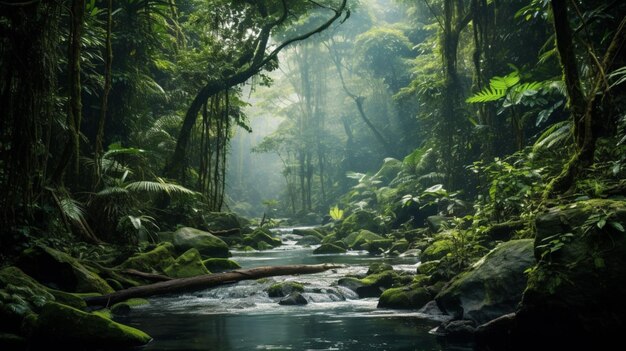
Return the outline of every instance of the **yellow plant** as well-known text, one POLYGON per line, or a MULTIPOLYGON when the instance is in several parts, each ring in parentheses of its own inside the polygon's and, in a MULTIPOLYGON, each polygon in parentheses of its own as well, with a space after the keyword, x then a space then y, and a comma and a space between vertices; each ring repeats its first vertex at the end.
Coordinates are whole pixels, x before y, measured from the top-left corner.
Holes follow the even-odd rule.
POLYGON ((343 210, 339 209, 337 205, 336 205, 330 209, 329 213, 332 219, 336 221, 340 220, 343 218, 344 212, 343 210))

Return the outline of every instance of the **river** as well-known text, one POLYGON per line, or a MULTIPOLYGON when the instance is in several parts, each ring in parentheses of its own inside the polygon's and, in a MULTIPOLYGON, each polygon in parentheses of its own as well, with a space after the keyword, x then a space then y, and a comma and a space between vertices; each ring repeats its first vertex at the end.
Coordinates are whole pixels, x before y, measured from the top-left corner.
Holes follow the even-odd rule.
POLYGON ((155 339, 144 350, 360 350, 459 350, 455 347, 444 345, 434 336, 428 333, 439 322, 415 311, 402 311, 376 308, 377 298, 359 299, 355 292, 335 285, 338 279, 349 274, 365 273, 370 263, 383 261, 393 265, 394 269, 415 272, 418 262, 416 257, 381 258, 369 255, 365 252, 350 252, 346 254, 312 255, 313 247, 303 247, 296 244, 297 236, 292 234, 290 228, 275 231, 283 241, 283 246, 267 251, 245 252, 233 251, 233 259, 244 268, 273 265, 333 263, 343 264, 347 267, 315 274, 271 278, 258 281, 246 281, 181 295, 152 298, 149 305, 137 307, 128 315, 117 320, 145 331, 155 339), (273 283, 286 280, 297 281, 305 285, 304 296, 309 303, 302 306, 285 306, 277 304, 279 298, 270 298, 264 290, 273 283))

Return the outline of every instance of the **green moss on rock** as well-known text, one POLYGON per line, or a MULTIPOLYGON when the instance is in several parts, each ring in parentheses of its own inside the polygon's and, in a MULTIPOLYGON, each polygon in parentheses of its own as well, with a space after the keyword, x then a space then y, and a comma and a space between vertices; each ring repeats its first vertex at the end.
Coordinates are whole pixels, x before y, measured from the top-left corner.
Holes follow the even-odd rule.
POLYGON ((356 235, 352 234, 344 240, 349 248, 357 250, 362 250, 367 248, 367 245, 374 241, 381 240, 385 240, 385 238, 368 230, 364 229, 359 231, 356 235))
POLYGON ((302 283, 289 281, 287 282, 281 282, 273 284, 267 288, 267 292, 269 297, 284 297, 294 292, 304 292, 304 287, 302 283))
POLYGON ((245 235, 242 241, 243 245, 251 246, 259 250, 265 250, 280 246, 282 245, 282 241, 278 238, 274 237, 270 230, 265 228, 256 228, 252 234, 245 235))
POLYGON ((241 268, 241 266, 236 262, 232 260, 223 258, 210 258, 203 261, 204 266, 210 271, 215 273, 216 272, 220 272, 232 270, 241 268))
POLYGON ((144 345, 151 340, 150 336, 139 330, 110 320, 101 316, 90 314, 68 306, 52 302, 44 306, 38 319, 34 339, 42 345, 49 345, 53 343, 57 345, 85 348, 85 349, 106 347, 113 348, 135 347, 144 345))
POLYGON ((363 229, 373 232, 382 232, 384 228, 380 224, 376 218, 374 214, 366 211, 357 211, 346 218, 342 223, 339 230, 343 237, 353 232, 357 232, 363 229))
POLYGON ((168 242, 159 245, 155 248, 147 252, 135 254, 117 267, 124 269, 135 269, 144 272, 153 272, 158 273, 162 272, 164 268, 170 265, 174 262, 173 254, 174 252, 174 245, 168 242))
POLYGON ((181 255, 169 266, 164 269, 164 273, 169 276, 175 278, 183 278, 196 276, 210 273, 204 265, 198 249, 192 248, 181 255))
POLYGON ((183 252, 193 248, 197 249, 200 254, 206 257, 212 257, 225 258, 230 256, 228 245, 223 240, 212 234, 196 229, 188 227, 179 228, 174 234, 173 241, 174 246, 179 252, 183 252))
POLYGON ((313 236, 319 239, 320 240, 324 238, 325 234, 315 229, 309 228, 297 228, 293 230, 293 234, 299 235, 304 237, 307 236, 313 236))
POLYGON ((62 290, 72 292, 96 292, 104 294, 111 293, 114 291, 107 282, 95 273, 91 271, 76 259, 60 251, 44 246, 37 246, 32 248, 25 250, 18 261, 18 266, 27 274, 46 285, 60 288, 62 290))
POLYGON ((317 248, 313 251, 313 254, 330 254, 345 253, 346 251, 345 249, 338 246, 334 244, 323 244, 317 248))
POLYGON ((422 307, 431 300, 433 296, 424 288, 416 285, 406 286, 408 287, 391 288, 386 290, 381 294, 377 308, 407 309, 418 309, 422 307))
POLYGON ((122 302, 117 303, 112 306, 110 310, 112 314, 117 315, 125 315, 129 313, 133 309, 131 308, 144 305, 148 305, 150 303, 148 300, 140 298, 132 298, 122 302))
POLYGON ((420 260, 424 262, 429 261, 438 260, 444 257, 451 252, 453 245, 452 241, 449 239, 441 239, 435 241, 428 246, 423 251, 420 256, 420 260))

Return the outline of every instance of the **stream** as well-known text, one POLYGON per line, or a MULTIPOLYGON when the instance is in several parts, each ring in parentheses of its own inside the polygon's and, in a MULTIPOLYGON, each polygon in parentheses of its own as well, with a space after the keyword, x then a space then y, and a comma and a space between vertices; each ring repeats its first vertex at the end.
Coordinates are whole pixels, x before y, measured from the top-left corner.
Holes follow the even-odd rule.
POLYGON ((245 281, 181 295, 164 296, 150 299, 150 304, 134 308, 128 316, 115 318, 120 322, 136 327, 150 334, 154 339, 144 350, 369 350, 459 350, 455 347, 445 345, 428 331, 440 323, 431 317, 409 310, 376 309, 378 298, 359 299, 357 294, 350 290, 336 285, 337 280, 349 274, 365 273, 370 263, 383 261, 393 265, 394 269, 415 272, 418 262, 417 257, 404 257, 384 258, 369 255, 365 252, 349 252, 345 254, 312 255, 313 247, 305 247, 295 244, 299 236, 292 234, 292 228, 281 228, 274 231, 284 241, 282 246, 271 250, 250 252, 233 251, 233 259, 244 268, 273 265, 334 263, 347 265, 343 268, 309 275, 274 277, 257 281, 245 281), (280 298, 270 298, 264 290, 275 282, 288 280, 303 283, 305 287, 303 295, 309 302, 306 306, 285 306, 277 304, 280 298))

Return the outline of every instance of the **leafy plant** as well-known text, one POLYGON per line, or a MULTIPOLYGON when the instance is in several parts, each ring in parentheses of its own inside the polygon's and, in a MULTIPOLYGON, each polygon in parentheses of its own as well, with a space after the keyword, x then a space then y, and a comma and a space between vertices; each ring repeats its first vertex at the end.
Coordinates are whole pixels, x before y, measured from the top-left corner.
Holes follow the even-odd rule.
POLYGON ((340 208, 336 205, 330 209, 329 213, 331 217, 334 221, 339 221, 343 218, 344 212, 343 210, 339 209, 340 208))

